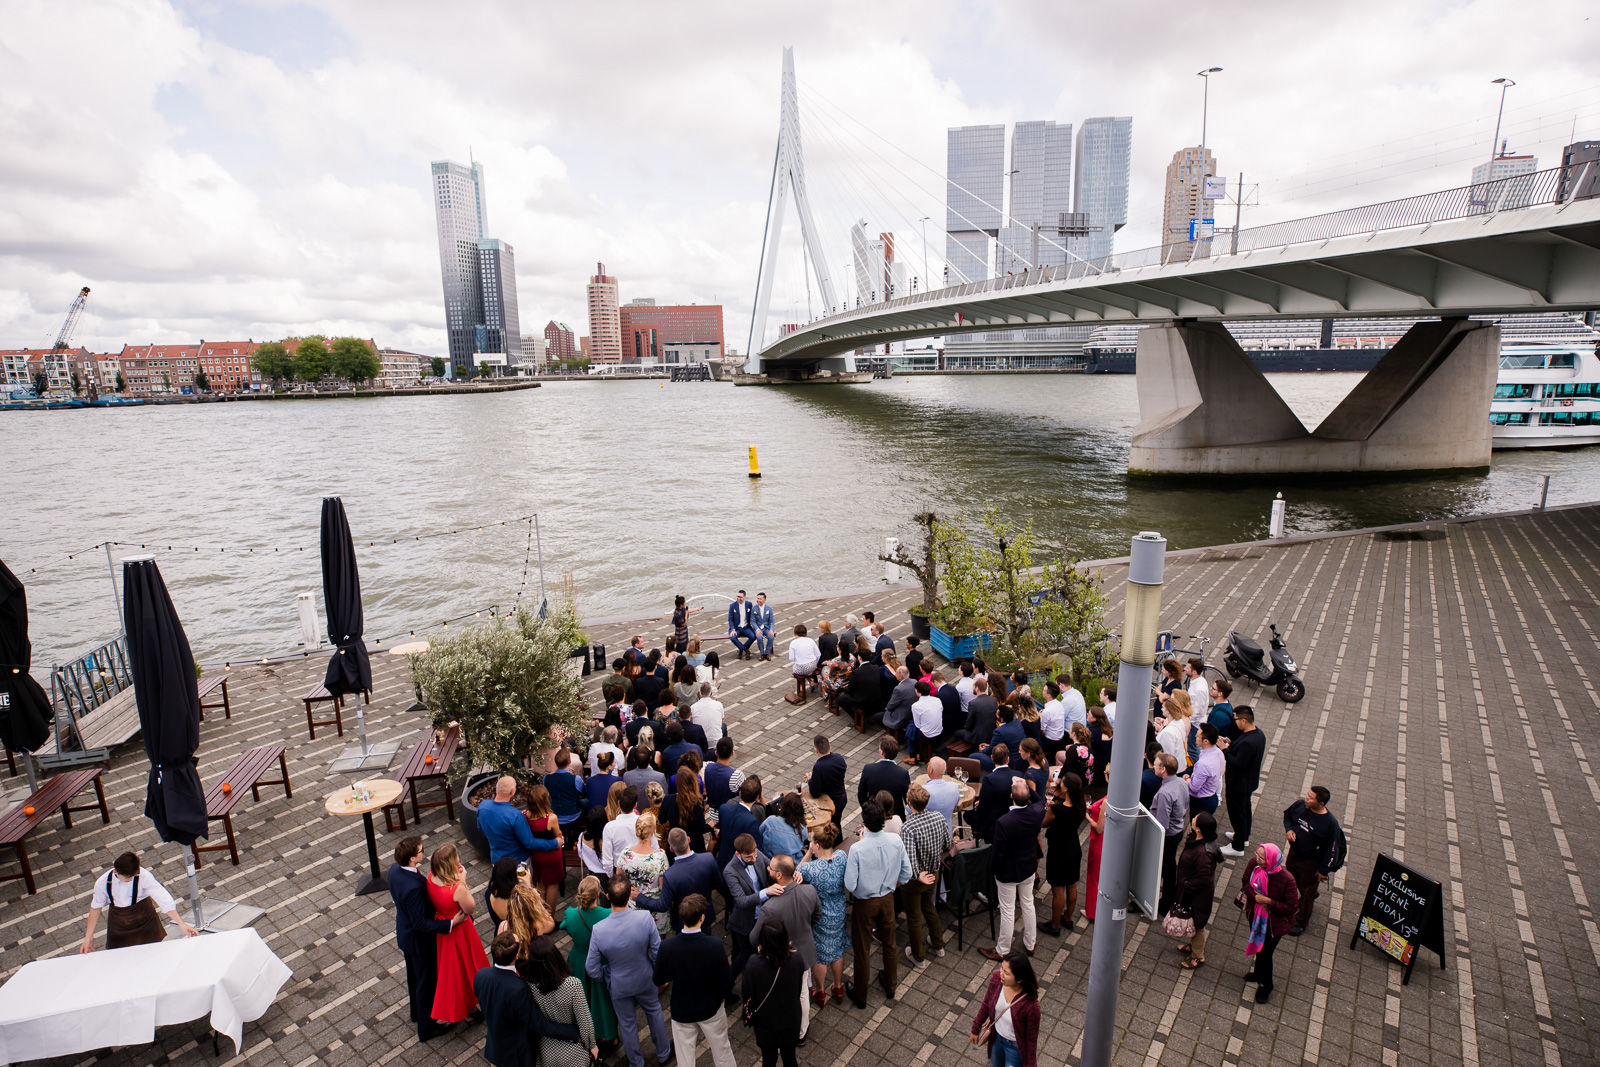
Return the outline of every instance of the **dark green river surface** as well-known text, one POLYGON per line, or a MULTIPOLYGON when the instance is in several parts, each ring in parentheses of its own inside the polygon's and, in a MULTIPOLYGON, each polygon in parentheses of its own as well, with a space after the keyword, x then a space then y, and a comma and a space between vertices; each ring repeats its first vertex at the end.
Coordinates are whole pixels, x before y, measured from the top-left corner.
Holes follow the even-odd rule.
MULTIPOLYGON (((474 610, 538 602, 538 567, 530 558, 529 524, 497 523, 537 512, 551 598, 565 582, 589 619, 667 610, 677 592, 718 613, 719 595, 762 589, 778 600, 873 584, 883 576, 876 556, 886 535, 915 538, 915 511, 975 512, 990 501, 1052 535, 1066 529, 1085 559, 1124 555, 1132 533, 1158 529, 1174 549, 1265 538, 1272 496, 1284 492, 1290 532, 1336 530, 1529 507, 1548 473, 1551 504, 1600 499, 1600 449, 1497 454, 1490 474, 1352 480, 1275 478, 1220 483, 1127 477, 1124 466, 1137 407, 1133 376, 1020 375, 898 378, 853 386, 742 389, 723 383, 577 381, 500 394, 0 414, 0 555, 28 584, 36 669, 116 632, 116 611, 104 550, 81 551, 103 540, 117 540, 116 557, 153 546, 198 658, 210 662, 293 650, 299 641, 296 594, 313 593, 322 615, 317 541, 320 497, 342 496, 358 545, 369 638, 393 639, 474 610), (758 447, 763 479, 747 478, 747 448, 758 447)), ((1272 375, 1273 383, 1310 427, 1327 414, 1361 377, 1356 374, 1272 375)))

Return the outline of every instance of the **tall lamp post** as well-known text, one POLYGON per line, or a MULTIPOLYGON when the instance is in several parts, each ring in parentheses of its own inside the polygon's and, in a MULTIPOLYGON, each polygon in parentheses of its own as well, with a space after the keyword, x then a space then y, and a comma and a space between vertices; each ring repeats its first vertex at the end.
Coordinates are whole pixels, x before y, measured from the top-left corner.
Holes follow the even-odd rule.
POLYGON ((1501 86, 1501 92, 1494 136, 1491 145, 1489 165, 1485 175, 1486 182, 1493 179, 1493 163, 1499 151, 1500 134, 1506 91, 1510 87, 1516 85, 1515 81, 1508 78, 1502 77, 1493 80, 1490 84, 1497 84, 1501 86))
POLYGON ((922 256, 924 263, 923 275, 928 276, 929 267, 927 255, 926 232, 925 223, 931 220, 931 216, 925 216, 918 219, 922 237, 922 256))
POLYGON ((1210 74, 1221 72, 1223 68, 1213 67, 1197 72, 1204 80, 1202 124, 1202 135, 1200 146, 1203 150, 1206 145, 1207 133, 1209 78, 1210 74))
MULTIPOLYGON (((1081 1061, 1084 1067, 1108 1067, 1111 1060, 1133 859, 1135 825, 1139 810, 1143 733, 1125 729, 1114 737, 1106 802, 1107 811, 1094 930, 1081 1061)), ((1132 538, 1118 677, 1118 692, 1129 696, 1128 706, 1142 717, 1145 695, 1149 692, 1157 638, 1166 541, 1158 532, 1143 532, 1132 538)))

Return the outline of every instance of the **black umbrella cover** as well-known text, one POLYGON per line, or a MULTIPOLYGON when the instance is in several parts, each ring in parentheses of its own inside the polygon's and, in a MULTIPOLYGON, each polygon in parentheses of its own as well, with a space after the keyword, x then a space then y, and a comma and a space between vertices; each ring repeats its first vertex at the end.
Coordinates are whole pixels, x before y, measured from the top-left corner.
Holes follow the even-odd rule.
POLYGON ((371 667, 363 638, 364 624, 359 577, 353 542, 341 498, 331 497, 322 500, 320 541, 324 587, 326 617, 330 639, 337 647, 326 672, 324 686, 331 695, 371 690, 371 667))
POLYGON ((31 644, 28 634, 28 613, 24 587, 6 565, 0 560, 0 738, 11 751, 34 751, 49 737, 52 714, 50 703, 42 687, 29 673, 31 665, 31 644))
POLYGON ((151 819, 163 841, 176 841, 186 846, 207 835, 208 823, 203 789, 197 771, 200 711, 195 665, 191 649, 163 579, 153 559, 124 562, 124 611, 129 660, 144 744, 150 763, 145 814, 151 819))

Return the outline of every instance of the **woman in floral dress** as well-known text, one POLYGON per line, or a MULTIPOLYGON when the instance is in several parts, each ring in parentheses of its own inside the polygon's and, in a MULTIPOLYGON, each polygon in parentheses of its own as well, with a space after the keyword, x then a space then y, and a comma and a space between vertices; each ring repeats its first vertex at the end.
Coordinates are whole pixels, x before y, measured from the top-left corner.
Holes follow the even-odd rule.
POLYGON ((839 828, 832 823, 821 823, 812 831, 811 858, 799 866, 804 882, 815 887, 820 900, 821 914, 813 929, 817 963, 813 969, 811 995, 817 1008, 826 1003, 828 988, 825 979, 831 970, 833 999, 842 1003, 844 993, 842 976, 843 958, 850 945, 847 929, 847 895, 844 885, 846 854, 837 850, 840 838, 839 828))

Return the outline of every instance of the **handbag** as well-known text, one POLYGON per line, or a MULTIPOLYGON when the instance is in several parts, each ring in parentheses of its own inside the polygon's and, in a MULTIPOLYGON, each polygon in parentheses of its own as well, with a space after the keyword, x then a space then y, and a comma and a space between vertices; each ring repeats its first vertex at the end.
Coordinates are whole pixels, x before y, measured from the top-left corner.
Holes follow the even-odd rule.
POLYGON ((760 1004, 753 1009, 750 1007, 751 1001, 748 997, 742 1007, 742 1022, 747 1027, 753 1027, 756 1017, 762 1009, 767 1001, 775 990, 780 974, 775 971, 774 978, 768 992, 763 998, 760 1004))
MULTIPOLYGON (((993 1016, 989 1019, 986 1019, 979 1029, 979 1044, 987 1045, 993 1038, 994 1023, 998 1016, 993 1016)), ((1015 1002, 1008 1003, 1002 1014, 1006 1014, 1010 1012, 1015 1002)))
POLYGON ((1190 908, 1183 905, 1174 905, 1169 911, 1162 921, 1163 930, 1169 936, 1182 941, 1187 941, 1195 935, 1195 926, 1190 908))

